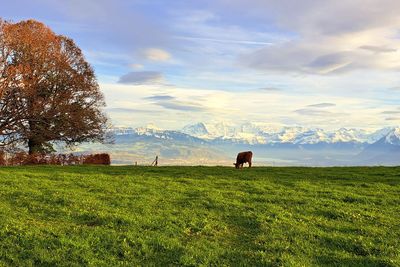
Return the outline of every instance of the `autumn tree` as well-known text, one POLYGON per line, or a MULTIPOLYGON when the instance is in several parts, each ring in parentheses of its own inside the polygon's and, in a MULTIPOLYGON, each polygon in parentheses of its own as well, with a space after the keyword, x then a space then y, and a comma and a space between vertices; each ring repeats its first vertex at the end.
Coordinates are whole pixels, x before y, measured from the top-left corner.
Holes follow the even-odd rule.
POLYGON ((29 20, 16 23, 7 22, 0 19, 0 146, 6 147, 14 144, 28 146, 30 154, 37 152, 51 152, 55 142, 60 142, 67 145, 74 145, 82 142, 93 141, 105 142, 106 136, 106 130, 107 118, 101 110, 105 105, 104 98, 99 88, 93 69, 86 61, 81 51, 70 38, 61 35, 57 35, 49 28, 36 20, 29 20))

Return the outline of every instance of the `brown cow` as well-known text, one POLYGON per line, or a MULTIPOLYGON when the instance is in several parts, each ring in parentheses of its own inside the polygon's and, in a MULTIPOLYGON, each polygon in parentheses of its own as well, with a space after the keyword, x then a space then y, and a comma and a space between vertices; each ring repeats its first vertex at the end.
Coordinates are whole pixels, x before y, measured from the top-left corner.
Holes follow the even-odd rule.
POLYGON ((232 163, 234 164, 236 169, 243 168, 243 164, 247 162, 249 165, 249 169, 252 165, 252 157, 253 153, 250 151, 246 151, 248 152, 242 152, 238 153, 236 160, 236 163, 232 163))

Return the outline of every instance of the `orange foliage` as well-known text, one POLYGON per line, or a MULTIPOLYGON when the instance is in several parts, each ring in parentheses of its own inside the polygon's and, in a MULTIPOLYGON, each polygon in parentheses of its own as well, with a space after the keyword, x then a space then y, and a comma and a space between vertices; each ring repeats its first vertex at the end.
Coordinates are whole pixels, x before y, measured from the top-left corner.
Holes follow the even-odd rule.
POLYGON ((105 153, 99 154, 80 155, 68 154, 43 154, 35 153, 31 154, 24 152, 17 152, 13 154, 7 159, 6 154, 0 150, 0 166, 4 166, 8 165, 12 166, 25 165, 79 165, 83 164, 104 165, 111 165, 110 155, 105 153))
POLYGON ((88 155, 84 157, 83 164, 109 165, 111 164, 111 162, 109 154, 104 153, 102 154, 98 154, 88 155))

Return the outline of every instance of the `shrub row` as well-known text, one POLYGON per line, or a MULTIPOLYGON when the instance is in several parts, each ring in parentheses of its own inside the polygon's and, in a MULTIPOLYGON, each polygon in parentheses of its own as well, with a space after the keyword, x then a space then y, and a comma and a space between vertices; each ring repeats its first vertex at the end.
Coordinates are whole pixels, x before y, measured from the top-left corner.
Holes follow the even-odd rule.
POLYGON ((104 153, 100 154, 79 155, 69 154, 29 154, 25 152, 19 152, 12 154, 8 154, 4 152, 0 151, 0 166, 6 166, 29 165, 78 165, 87 164, 106 165, 110 165, 111 162, 109 154, 104 153))

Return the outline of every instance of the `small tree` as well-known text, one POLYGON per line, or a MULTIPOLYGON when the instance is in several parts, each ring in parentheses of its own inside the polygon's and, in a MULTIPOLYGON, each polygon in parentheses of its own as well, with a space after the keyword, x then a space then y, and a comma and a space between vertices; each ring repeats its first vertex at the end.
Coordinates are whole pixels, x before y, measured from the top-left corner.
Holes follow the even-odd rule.
POLYGON ((56 34, 49 28, 36 20, 29 20, 16 23, 6 22, 0 19, 0 145, 7 146, 14 144, 24 144, 28 146, 30 154, 37 152, 41 153, 52 151, 54 142, 62 142, 68 145, 74 145, 82 142, 91 141, 105 142, 106 130, 107 118, 101 110, 105 105, 104 98, 99 89, 93 69, 86 61, 81 51, 70 38, 56 34))

